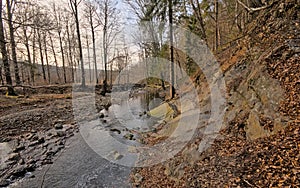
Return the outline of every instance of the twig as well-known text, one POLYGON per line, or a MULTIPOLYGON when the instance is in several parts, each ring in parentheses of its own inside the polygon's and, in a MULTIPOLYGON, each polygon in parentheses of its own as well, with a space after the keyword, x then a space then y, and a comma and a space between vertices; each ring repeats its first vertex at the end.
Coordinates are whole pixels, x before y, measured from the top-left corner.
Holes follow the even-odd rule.
POLYGON ((254 185, 248 182, 248 181, 244 179, 242 180, 250 186, 253 187, 262 188, 256 185, 254 185))

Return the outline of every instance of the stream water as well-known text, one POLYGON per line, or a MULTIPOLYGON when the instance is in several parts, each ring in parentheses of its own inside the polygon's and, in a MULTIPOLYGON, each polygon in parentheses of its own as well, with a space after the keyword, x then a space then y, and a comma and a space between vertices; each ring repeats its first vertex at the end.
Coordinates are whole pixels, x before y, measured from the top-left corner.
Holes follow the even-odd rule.
POLYGON ((140 145, 139 139, 139 135, 134 133, 134 130, 139 131, 149 131, 157 123, 157 119, 150 117, 145 112, 159 105, 163 101, 154 95, 140 91, 131 96, 126 100, 121 100, 115 101, 109 109, 99 112, 104 114, 104 118, 86 122, 85 125, 80 127, 80 133, 71 138, 66 145, 65 149, 55 161, 52 165, 43 167, 42 169, 38 169, 34 172, 35 178, 31 179, 27 179, 15 185, 17 187, 106 187, 131 187, 129 180, 129 176, 131 172, 132 167, 136 161, 136 156, 130 154, 122 148, 123 145, 130 146, 135 146, 140 145), (120 156, 115 156, 117 151, 120 156), (127 135, 133 135, 128 137, 127 135))

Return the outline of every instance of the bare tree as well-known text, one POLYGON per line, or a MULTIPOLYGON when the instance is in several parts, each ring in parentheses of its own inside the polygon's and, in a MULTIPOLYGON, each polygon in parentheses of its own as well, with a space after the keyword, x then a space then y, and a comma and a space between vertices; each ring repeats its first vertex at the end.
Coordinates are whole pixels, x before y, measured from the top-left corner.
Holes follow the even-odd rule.
POLYGON ((51 81, 50 69, 49 62, 48 54, 47 45, 48 47, 46 40, 47 36, 47 32, 44 32, 43 40, 44 44, 44 51, 46 62, 47 68, 48 82, 50 85, 51 81))
POLYGON ((96 45, 95 32, 96 28, 100 26, 100 25, 98 22, 96 25, 95 20, 95 19, 97 7, 93 4, 91 2, 87 1, 86 4, 85 15, 88 20, 88 23, 91 30, 92 37, 93 55, 94 68, 95 74, 96 83, 98 84, 99 80, 98 79, 98 72, 96 56, 96 45))
POLYGON ((40 59, 42 66, 42 72, 44 81, 46 81, 46 76, 44 64, 43 50, 42 45, 42 38, 41 33, 38 29, 37 35, 38 33, 38 43, 39 47, 40 59))
POLYGON ((108 71, 107 67, 108 63, 108 58, 109 48, 116 36, 120 31, 118 30, 120 29, 119 12, 116 8, 116 3, 112 0, 96 0, 96 2, 98 6, 100 11, 98 14, 98 22, 101 24, 103 31, 102 41, 104 66, 104 74, 103 89, 102 94, 104 94, 107 92, 108 82, 107 84, 108 76, 108 71))
POLYGON ((14 34, 15 36, 14 32, 13 19, 12 9, 11 8, 13 2, 14 4, 14 0, 12 0, 10 3, 10 0, 6 0, 7 13, 8 19, 9 30, 10 38, 11 47, 12 59, 14 66, 15 80, 17 85, 20 85, 21 83, 20 77, 19 74, 19 69, 17 59, 16 48, 16 44, 14 34))
POLYGON ((10 95, 15 95, 14 88, 13 90, 12 83, 11 74, 9 65, 7 52, 6 47, 6 42, 4 34, 3 22, 2 13, 2 1, 0 1, 0 45, 1 49, 2 59, 3 62, 5 75, 7 87, 7 94, 10 95))
POLYGON ((59 72, 58 64, 57 57, 53 41, 51 34, 49 32, 50 44, 52 51, 54 59, 56 70, 56 72, 58 80, 59 82, 61 80, 59 72))
POLYGON ((91 84, 92 82, 92 75, 91 68, 90 53, 90 45, 89 41, 88 32, 86 32, 86 38, 87 52, 88 53, 87 57, 88 61, 89 73, 89 80, 91 84))
POLYGON ((69 2, 71 6, 72 12, 74 16, 75 20, 77 35, 78 45, 79 51, 79 55, 81 66, 81 86, 84 87, 86 86, 85 79, 85 74, 84 65, 83 56, 81 40, 80 35, 80 29, 79 18, 78 7, 81 2, 81 0, 69 0, 69 2))
POLYGON ((63 32, 62 28, 63 28, 62 12, 61 10, 57 8, 55 4, 53 4, 53 8, 56 27, 56 28, 58 35, 60 47, 61 59, 62 59, 63 75, 64 83, 67 83, 66 72, 65 60, 65 56, 63 46, 63 32))

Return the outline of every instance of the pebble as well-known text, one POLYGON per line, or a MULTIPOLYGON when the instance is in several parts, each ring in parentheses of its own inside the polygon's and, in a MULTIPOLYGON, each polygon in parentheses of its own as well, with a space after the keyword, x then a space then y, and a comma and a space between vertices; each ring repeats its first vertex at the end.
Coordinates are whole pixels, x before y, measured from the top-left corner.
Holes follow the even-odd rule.
POLYGON ((56 128, 54 129, 60 130, 58 129, 63 129, 63 125, 59 123, 57 125, 56 123, 54 127, 56 128))
POLYGON ((62 130, 56 132, 57 134, 57 136, 62 137, 66 136, 66 132, 62 130))

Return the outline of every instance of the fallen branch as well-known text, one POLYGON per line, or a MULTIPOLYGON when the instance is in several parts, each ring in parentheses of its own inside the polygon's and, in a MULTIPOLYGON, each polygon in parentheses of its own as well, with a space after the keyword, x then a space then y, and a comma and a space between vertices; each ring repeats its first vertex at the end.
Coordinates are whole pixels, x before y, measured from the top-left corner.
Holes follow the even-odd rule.
POLYGON ((251 8, 249 7, 239 0, 236 1, 245 8, 248 12, 253 13, 257 11, 259 11, 267 8, 271 6, 273 4, 263 6, 261 7, 253 8, 252 6, 251 8))

